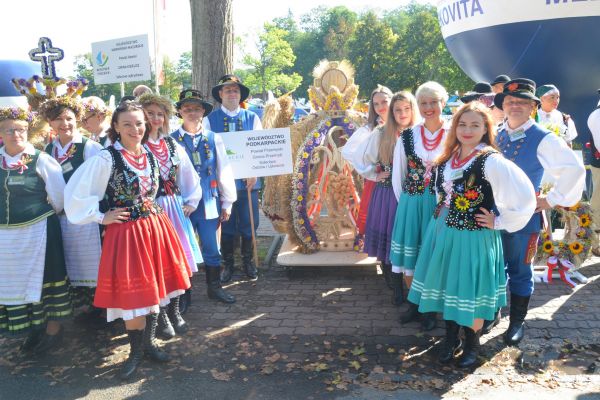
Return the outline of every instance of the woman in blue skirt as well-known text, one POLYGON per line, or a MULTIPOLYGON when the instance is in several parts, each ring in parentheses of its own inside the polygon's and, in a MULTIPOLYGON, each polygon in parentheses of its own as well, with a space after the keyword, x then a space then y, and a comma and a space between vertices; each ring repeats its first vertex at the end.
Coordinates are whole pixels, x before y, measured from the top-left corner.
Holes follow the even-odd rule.
MULTIPOLYGON (((396 213, 398 193, 394 192, 391 179, 393 152, 397 139, 403 131, 414 125, 417 114, 417 107, 415 97, 410 92, 398 92, 391 98, 385 125, 375 130, 367 142, 364 150, 359 150, 363 153, 361 164, 366 167, 359 168, 359 172, 367 179, 373 180, 376 184, 373 190, 369 204, 366 222, 365 249, 369 256, 374 257, 381 262, 383 271, 391 270, 390 259, 391 235, 396 213)), ((401 281, 392 281, 394 292, 392 302, 397 305, 401 304, 404 299, 403 286, 401 281)))
MULTIPOLYGON (((442 116, 442 111, 448 98, 447 91, 437 82, 426 82, 417 89, 416 94, 417 104, 423 121, 404 131, 396 143, 394 154, 392 177, 395 192, 400 194, 394 223, 390 253, 390 260, 392 264, 392 281, 402 283, 402 273, 409 289, 410 287, 417 258, 427 225, 434 211, 436 202, 433 182, 434 160, 441 152, 448 128, 442 116)), ((401 317, 401 323, 407 323, 419 317, 417 306, 409 303, 409 312, 401 317)), ((432 330, 435 326, 435 314, 424 315, 421 322, 423 330, 432 330)))
POLYGON ((476 101, 463 106, 455 116, 442 153, 435 161, 437 167, 435 185, 439 200, 434 216, 428 225, 426 235, 416 264, 415 273, 408 299, 419 306, 419 312, 441 312, 446 323, 446 340, 439 358, 442 363, 450 362, 461 346, 458 336, 460 327, 465 329, 466 343, 459 363, 459 367, 469 367, 476 362, 479 349, 479 335, 484 320, 493 318, 497 309, 506 305, 506 283, 500 230, 517 231, 528 222, 536 207, 536 199, 533 187, 524 172, 512 162, 504 158, 494 147, 496 133, 488 107, 476 101))

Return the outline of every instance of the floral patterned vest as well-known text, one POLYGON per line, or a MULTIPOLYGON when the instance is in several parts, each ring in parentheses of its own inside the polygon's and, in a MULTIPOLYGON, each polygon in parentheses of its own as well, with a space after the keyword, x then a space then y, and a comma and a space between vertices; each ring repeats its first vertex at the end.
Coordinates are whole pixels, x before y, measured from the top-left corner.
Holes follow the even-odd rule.
MULTIPOLYGON (((169 195, 180 195, 180 190, 176 182, 176 177, 180 162, 176 149, 174 139, 170 137, 164 137, 169 155, 168 161, 163 165, 159 159, 155 157, 159 165, 160 173, 160 178, 158 191, 156 197, 159 197, 169 195)), ((146 149, 151 152, 150 148, 146 144, 146 149)))
MULTIPOLYGON (((407 157, 407 172, 402 189, 403 193, 410 195, 421 195, 428 189, 431 194, 435 194, 435 189, 432 183, 436 179, 432 176, 427 179, 426 174, 427 169, 418 155, 416 154, 414 144, 414 134, 412 129, 406 129, 400 136, 404 146, 405 153, 407 157)), ((432 167, 431 174, 435 171, 432 167)))
POLYGON ((158 163, 151 152, 147 152, 147 158, 151 168, 151 172, 150 176, 139 176, 128 166, 120 152, 111 146, 101 151, 109 151, 112 158, 112 170, 104 198, 108 205, 109 209, 125 207, 130 213, 129 221, 134 221, 139 219, 148 217, 153 214, 159 214, 163 212, 162 208, 156 204, 154 200, 158 190, 160 175, 158 163))
POLYGON ((435 219, 439 216, 441 210, 444 206, 448 206, 449 210, 445 221, 447 226, 455 228, 459 230, 468 230, 472 231, 484 229, 478 225, 475 219, 475 215, 480 213, 481 207, 491 211, 495 208, 495 204, 492 189, 490 184, 485 178, 485 161, 492 154, 498 153, 497 151, 491 150, 479 154, 471 164, 463 170, 462 177, 452 181, 451 185, 451 189, 449 189, 450 182, 444 182, 444 171, 450 162, 450 159, 438 167, 436 185, 440 197, 434 215, 435 219))

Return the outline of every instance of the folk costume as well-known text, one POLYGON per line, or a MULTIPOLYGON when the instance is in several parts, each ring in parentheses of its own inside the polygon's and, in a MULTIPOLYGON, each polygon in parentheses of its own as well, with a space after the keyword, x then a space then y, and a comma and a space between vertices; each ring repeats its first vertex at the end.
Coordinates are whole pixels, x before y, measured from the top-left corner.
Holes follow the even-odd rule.
MULTIPOLYGON (((557 109, 547 112, 540 107, 537 111, 538 123, 543 127, 549 130, 570 144, 578 135, 573 119, 568 115, 561 112, 557 109)), ((553 85, 544 85, 537 88, 536 95, 540 99, 543 95, 559 94, 559 90, 553 85)))
POLYGON ((57 214, 62 212, 65 185, 60 165, 52 157, 35 149, 29 142, 22 153, 11 156, 5 152, 5 147, 0 148, 0 228, 0 256, 2 266, 0 270, 0 333, 17 334, 30 333, 23 348, 31 351, 40 341, 47 321, 65 319, 72 314, 60 223, 57 214))
MULTIPOLYGON (((512 161, 523 170, 530 180, 536 192, 540 190, 542 177, 545 173, 555 183, 545 197, 550 205, 568 207, 577 204, 581 198, 585 183, 585 169, 581 162, 563 140, 543 128, 531 118, 521 126, 511 129, 506 122, 498 133, 496 139, 497 145, 506 158, 512 161)), ((502 236, 509 290, 511 294, 510 309, 510 324, 505 336, 505 342, 511 345, 518 344, 524 335, 523 325, 534 286, 532 262, 536 251, 539 233, 542 228, 542 214, 539 212, 534 214, 526 225, 516 232, 503 232, 502 236)), ((496 95, 494 102, 497 107, 501 108, 505 96, 509 96, 534 100, 539 104, 539 100, 535 95, 535 82, 527 79, 516 79, 505 84, 504 91, 496 95)))
MULTIPOLYGON (((222 208, 230 211, 236 198, 235 182, 224 144, 220 136, 211 131, 204 129, 198 132, 187 132, 182 125, 178 130, 172 133, 171 137, 184 148, 187 156, 200 179, 202 196, 197 209, 189 216, 194 229, 198 234, 201 244, 201 252, 206 268, 206 278, 209 298, 217 299, 226 303, 235 303, 235 297, 223 290, 220 280, 220 264, 221 260, 217 236, 222 208)), ((180 100, 177 104, 178 110, 186 102, 199 102, 207 112, 212 109, 212 105, 204 100, 203 96, 196 90, 185 90, 180 95, 180 100)))
POLYGON ((372 127, 365 125, 354 132, 346 143, 342 148, 342 155, 364 179, 363 189, 360 200, 360 206, 357 221, 358 236, 355 244, 358 251, 363 251, 364 247, 364 239, 366 231, 366 224, 369 207, 369 203, 376 184, 373 172, 374 165, 364 165, 365 151, 370 138, 377 127, 372 127))
POLYGON ((106 225, 103 250, 101 257, 94 306, 107 309, 107 320, 111 321, 120 318, 127 320, 159 311, 159 305, 166 306, 170 299, 180 295, 190 286, 189 278, 191 270, 177 234, 166 214, 154 200, 159 188, 160 168, 157 160, 150 152, 143 150, 142 157, 137 159, 129 154, 118 141, 94 157, 84 162, 71 178, 65 190, 66 201, 65 209, 70 222, 80 224, 93 222, 101 223, 105 215, 99 210, 99 201, 105 199, 109 209, 125 207, 130 212, 129 221, 106 225))
MULTIPOLYGON (((59 217, 61 225, 67 272, 74 295, 75 307, 82 306, 89 306, 93 303, 94 289, 97 284, 98 270, 102 245, 101 240, 99 225, 93 222, 85 225, 77 225, 70 223, 65 215, 61 213, 59 217)), ((68 144, 62 146, 57 135, 50 144, 45 147, 45 152, 52 156, 61 166, 65 182, 68 182, 73 173, 87 160, 98 154, 102 149, 101 145, 83 136, 77 132, 68 144)))
MULTIPOLYGON (((253 254, 252 232, 248 196, 245 179, 236 179, 237 200, 234 202, 229 220, 222 223, 221 238, 221 249, 225 268, 221 277, 222 282, 227 282, 231 279, 234 269, 234 242, 236 234, 242 238, 241 250, 242 259, 246 275, 252 279, 256 279, 257 275, 256 265, 254 265, 253 254)), ((262 129, 262 124, 259 117, 254 112, 244 109, 239 106, 233 112, 223 106, 213 111, 203 120, 204 129, 228 136, 232 132, 262 129)), ((241 94, 240 105, 249 95, 249 89, 241 83, 240 79, 233 75, 225 75, 220 79, 219 84, 212 88, 212 95, 218 103, 222 102, 219 92, 222 87, 229 84, 238 84, 241 94)), ((250 192, 255 232, 259 223, 258 192, 262 187, 262 181, 258 179, 250 192)))
MULTIPOLYGON (((428 225, 416 266, 414 278, 408 297, 409 301, 418 304, 420 312, 441 312, 450 332, 459 331, 455 324, 465 327, 471 327, 475 319, 492 319, 498 307, 506 305, 506 281, 500 230, 517 231, 526 225, 534 211, 536 203, 534 190, 525 173, 518 167, 484 144, 479 144, 465 160, 459 162, 456 154, 437 168, 435 185, 439 200, 433 218, 428 225), (475 218, 481 208, 498 211, 494 224, 495 230, 479 226, 475 218)), ((466 328, 467 344, 465 354, 477 350, 479 333, 466 328)), ((452 344, 456 342, 455 336, 447 341, 452 344)))

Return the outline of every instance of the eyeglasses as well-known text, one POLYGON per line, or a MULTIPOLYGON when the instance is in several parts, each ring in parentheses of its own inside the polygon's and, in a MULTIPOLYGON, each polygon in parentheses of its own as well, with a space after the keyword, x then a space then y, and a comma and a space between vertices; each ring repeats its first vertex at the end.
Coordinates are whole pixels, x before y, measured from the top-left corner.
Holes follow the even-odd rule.
POLYGON ((13 128, 9 129, 6 129, 1 132, 10 136, 17 134, 21 135, 21 136, 27 133, 28 130, 25 128, 13 128))

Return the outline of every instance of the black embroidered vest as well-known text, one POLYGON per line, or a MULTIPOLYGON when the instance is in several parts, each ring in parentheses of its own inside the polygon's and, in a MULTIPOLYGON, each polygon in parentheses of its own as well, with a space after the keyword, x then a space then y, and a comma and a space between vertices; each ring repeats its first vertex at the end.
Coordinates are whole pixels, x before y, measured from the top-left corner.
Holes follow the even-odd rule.
POLYGON ((150 182, 151 188, 147 193, 142 194, 140 178, 125 162, 121 153, 112 146, 101 151, 109 151, 112 158, 112 170, 111 174, 104 198, 109 209, 126 207, 130 213, 129 221, 145 218, 153 214, 159 214, 163 212, 162 208, 156 204, 155 199, 159 184, 160 174, 158 164, 151 152, 147 152, 147 158, 151 167, 150 182))
MULTIPOLYGON (((170 137, 164 137, 165 142, 169 153, 169 160, 172 162, 166 178, 161 171, 158 191, 156 197, 159 197, 169 195, 180 195, 180 190, 176 182, 177 171, 179 167, 180 161, 177 155, 174 139, 170 137)), ((161 170, 166 166, 161 165, 157 156, 156 160, 161 170)), ((149 146, 146 146, 148 152, 151 152, 149 146)))
MULTIPOLYGON (((475 219, 475 215, 481 213, 480 208, 482 207, 488 210, 493 210, 495 206, 492 189, 490 184, 485 178, 485 161, 492 154, 498 153, 497 151, 491 150, 478 155, 472 163, 466 168, 463 171, 462 177, 453 181, 451 197, 449 203, 449 210, 445 221, 447 226, 462 230, 468 229, 472 231, 484 229, 478 225, 475 219)), ((444 189, 444 171, 450 161, 450 159, 438 167, 436 183, 437 190, 441 197, 434 213, 435 218, 439 217, 441 209, 447 201, 447 194, 444 189)))
POLYGON ((419 156, 415 153, 414 138, 414 134, 411 128, 405 130, 400 136, 404 146, 404 150, 407 158, 407 173, 404 180, 402 189, 403 193, 410 195, 418 195, 423 194, 427 188, 431 194, 435 194, 435 189, 433 183, 435 180, 434 173, 436 168, 432 168, 432 176, 427 180, 425 176, 426 168, 419 156))

